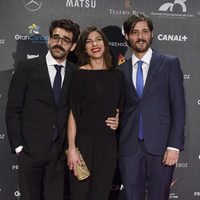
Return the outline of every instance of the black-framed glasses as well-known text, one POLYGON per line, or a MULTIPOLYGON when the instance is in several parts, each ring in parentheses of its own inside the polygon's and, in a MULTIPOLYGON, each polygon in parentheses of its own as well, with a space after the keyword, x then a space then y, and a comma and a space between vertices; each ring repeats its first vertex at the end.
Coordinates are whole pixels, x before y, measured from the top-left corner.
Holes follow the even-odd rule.
POLYGON ((59 42, 61 39, 61 44, 66 45, 68 45, 72 43, 72 42, 73 41, 68 38, 61 37, 58 35, 53 35, 51 38, 53 42, 59 42))

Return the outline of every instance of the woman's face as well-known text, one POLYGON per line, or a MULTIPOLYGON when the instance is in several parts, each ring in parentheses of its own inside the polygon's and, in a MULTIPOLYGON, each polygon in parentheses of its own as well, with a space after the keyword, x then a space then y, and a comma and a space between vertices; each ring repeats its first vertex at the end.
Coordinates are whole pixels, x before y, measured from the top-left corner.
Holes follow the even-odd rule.
POLYGON ((101 34, 96 31, 92 31, 88 36, 88 38, 87 38, 85 47, 87 55, 91 58, 97 58, 95 59, 103 58, 103 54, 105 51, 105 45, 103 40, 101 34))

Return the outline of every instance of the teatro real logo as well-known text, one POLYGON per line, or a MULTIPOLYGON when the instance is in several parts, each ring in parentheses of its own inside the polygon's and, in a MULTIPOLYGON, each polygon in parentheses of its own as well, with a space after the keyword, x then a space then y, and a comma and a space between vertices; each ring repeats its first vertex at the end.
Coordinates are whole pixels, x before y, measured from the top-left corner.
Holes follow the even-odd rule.
POLYGON ((28 10, 33 12, 36 11, 40 9, 42 5, 42 1, 40 0, 23 0, 24 4, 24 7, 28 10))
POLYGON ((186 2, 186 0, 174 0, 174 3, 165 3, 162 5, 161 6, 159 9, 159 11, 168 11, 172 12, 175 6, 178 6, 182 8, 182 12, 186 12, 187 8, 186 10, 186 6, 184 2, 186 2))

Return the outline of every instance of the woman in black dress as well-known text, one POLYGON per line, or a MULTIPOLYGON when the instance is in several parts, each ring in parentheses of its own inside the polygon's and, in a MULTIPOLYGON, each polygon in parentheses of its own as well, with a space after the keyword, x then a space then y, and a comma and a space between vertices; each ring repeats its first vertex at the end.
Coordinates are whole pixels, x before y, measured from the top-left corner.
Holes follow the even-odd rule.
POLYGON ((70 171, 70 186, 71 200, 107 200, 111 189, 113 176, 116 168, 117 154, 117 147, 115 131, 116 127, 110 123, 108 116, 115 116, 117 108, 121 111, 123 99, 123 76, 119 71, 113 68, 112 62, 112 58, 109 52, 108 43, 103 33, 95 27, 91 27, 82 32, 77 48, 77 54, 80 66, 81 66, 73 75, 71 85, 70 105, 71 109, 68 122, 68 164, 70 171), (76 177, 76 165, 81 162, 76 150, 76 147, 78 147, 88 167, 91 174, 90 177, 82 181, 78 181, 76 177))

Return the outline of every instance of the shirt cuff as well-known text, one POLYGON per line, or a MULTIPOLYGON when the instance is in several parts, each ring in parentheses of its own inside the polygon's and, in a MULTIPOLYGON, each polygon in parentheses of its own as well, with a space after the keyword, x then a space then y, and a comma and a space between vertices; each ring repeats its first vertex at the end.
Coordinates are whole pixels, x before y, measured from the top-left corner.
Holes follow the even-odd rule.
POLYGON ((168 151, 169 150, 181 151, 179 149, 172 147, 167 147, 168 151))
POLYGON ((18 146, 20 147, 15 148, 15 151, 17 154, 21 152, 23 148, 23 146, 18 146))

